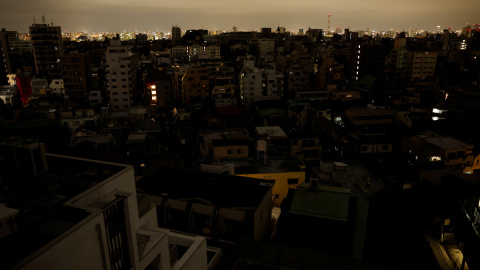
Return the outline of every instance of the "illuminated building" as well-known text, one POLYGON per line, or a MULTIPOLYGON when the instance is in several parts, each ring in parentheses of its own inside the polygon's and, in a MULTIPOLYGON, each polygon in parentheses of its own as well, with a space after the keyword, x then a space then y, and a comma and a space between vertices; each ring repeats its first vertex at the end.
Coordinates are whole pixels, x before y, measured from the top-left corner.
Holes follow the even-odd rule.
POLYGON ((351 48, 350 63, 352 68, 350 77, 353 82, 358 81, 367 75, 378 75, 383 73, 385 68, 385 49, 382 44, 372 43, 360 43, 352 41, 351 44, 351 48))
POLYGON ((133 62, 129 47, 123 46, 119 39, 112 39, 108 48, 105 54, 106 60, 105 68, 106 68, 108 84, 107 85, 107 89, 110 101, 110 107, 113 109, 129 109, 132 103, 133 92, 132 94, 135 75, 133 68, 133 62))
POLYGON ((30 38, 32 42, 33 54, 35 62, 36 73, 41 76, 48 76, 48 78, 53 79, 61 78, 61 74, 60 59, 63 54, 63 42, 62 38, 61 27, 45 24, 45 20, 42 16, 43 22, 42 24, 34 24, 29 27, 30 34, 30 38))
POLYGON ((408 153, 411 162, 415 162, 420 168, 445 168, 460 171, 466 173, 471 173, 474 160, 474 145, 469 144, 452 137, 442 137, 422 135, 417 135, 403 141, 403 151, 408 153))

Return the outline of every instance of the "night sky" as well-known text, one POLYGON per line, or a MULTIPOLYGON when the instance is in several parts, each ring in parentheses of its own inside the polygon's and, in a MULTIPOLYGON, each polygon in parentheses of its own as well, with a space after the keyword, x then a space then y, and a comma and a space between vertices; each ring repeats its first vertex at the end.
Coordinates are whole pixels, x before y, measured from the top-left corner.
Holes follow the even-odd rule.
POLYGON ((35 17, 37 23, 41 23, 41 16, 45 14, 46 22, 61 26, 63 32, 117 32, 137 30, 141 32, 149 30, 169 32, 173 24, 185 29, 231 30, 234 25, 240 30, 258 30, 262 27, 276 28, 279 24, 289 31, 298 31, 298 29, 319 28, 327 29, 328 14, 331 14, 330 30, 334 30, 337 26, 354 30, 370 30, 385 31, 392 29, 401 30, 415 29, 433 31, 440 25, 442 29, 450 27, 454 30, 460 30, 467 22, 471 24, 480 23, 480 9, 479 0, 366 0, 362 1, 350 0, 333 0, 329 1, 309 0, 175 0, 141 0, 137 1, 125 0, 1 0, 0 17, 0 27, 21 32, 27 32, 35 17))

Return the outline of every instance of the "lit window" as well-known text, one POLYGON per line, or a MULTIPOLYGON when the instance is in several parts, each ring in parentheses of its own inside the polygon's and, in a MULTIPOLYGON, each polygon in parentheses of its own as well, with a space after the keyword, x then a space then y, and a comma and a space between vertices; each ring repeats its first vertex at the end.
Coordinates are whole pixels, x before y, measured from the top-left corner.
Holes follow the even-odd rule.
POLYGON ((156 100, 157 99, 156 96, 152 96, 152 100, 156 100))
POLYGON ((431 162, 441 161, 441 157, 439 156, 431 156, 429 159, 430 163, 431 162))
POLYGON ((157 93, 155 92, 157 91, 153 90, 151 91, 152 95, 155 95, 157 93))

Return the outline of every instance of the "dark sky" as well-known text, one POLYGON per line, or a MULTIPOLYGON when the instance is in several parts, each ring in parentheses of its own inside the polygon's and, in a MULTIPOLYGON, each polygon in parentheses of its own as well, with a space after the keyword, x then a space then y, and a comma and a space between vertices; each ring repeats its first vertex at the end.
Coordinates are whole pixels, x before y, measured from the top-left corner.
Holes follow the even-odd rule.
POLYGON ((27 32, 35 17, 37 23, 41 22, 41 16, 45 13, 46 21, 62 27, 62 32, 116 32, 137 30, 142 32, 147 30, 169 32, 172 25, 178 25, 184 30, 201 28, 211 30, 230 30, 234 25, 241 30, 258 30, 262 27, 276 28, 279 24, 290 31, 298 31, 298 29, 319 28, 327 29, 329 12, 331 16, 330 31, 338 26, 355 30, 368 29, 385 31, 393 28, 397 30, 419 29, 433 31, 440 25, 442 29, 451 26, 453 30, 460 30, 467 22, 471 24, 480 23, 480 0, 332 0, 328 1, 310 0, 137 0, 1 0, 0 9, 0 27, 21 32, 27 32))

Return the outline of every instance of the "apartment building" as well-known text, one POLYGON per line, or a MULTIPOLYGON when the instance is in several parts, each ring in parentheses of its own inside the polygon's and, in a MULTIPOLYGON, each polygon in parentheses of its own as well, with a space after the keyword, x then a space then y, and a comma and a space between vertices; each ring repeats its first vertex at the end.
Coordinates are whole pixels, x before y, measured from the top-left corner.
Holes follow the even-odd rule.
POLYGON ((63 43, 61 30, 61 26, 54 26, 43 23, 41 24, 34 24, 29 27, 30 37, 32 44, 35 67, 37 74, 43 76, 47 76, 51 79, 56 79, 61 78, 61 72, 60 59, 63 54, 63 43))
MULTIPOLYGON (((156 210, 147 196, 136 193, 134 170, 132 166, 69 157, 49 154, 45 155, 41 144, 24 142, 20 140, 9 140, 1 144, 7 159, 3 161, 12 165, 12 170, 16 165, 20 170, 2 171, 3 180, 10 183, 12 196, 3 197, 0 206, 0 224, 0 245, 2 267, 14 269, 209 269, 206 240, 204 237, 183 234, 158 227, 156 210)), ((209 249, 216 258, 220 251, 216 249, 209 249)))
POLYGON ((185 73, 182 78, 182 86, 183 100, 184 104, 189 104, 193 98, 206 98, 210 96, 210 92, 209 83, 210 85, 209 77, 209 73, 207 68, 203 67, 190 67, 185 73))
POLYGON ((90 88, 91 77, 90 62, 87 54, 69 54, 61 57, 61 65, 63 81, 63 85, 65 94, 71 99, 79 101, 87 101, 90 88))
POLYGON ((105 54, 106 60, 105 66, 107 75, 107 89, 110 102, 110 107, 113 109, 128 109, 132 104, 133 91, 135 78, 132 55, 128 46, 123 46, 120 39, 112 39, 108 48, 105 54))
POLYGON ((435 72, 436 60, 437 56, 437 52, 431 51, 408 51, 406 59, 406 78, 408 83, 411 83, 417 80, 421 80, 427 77, 433 77, 435 72))

